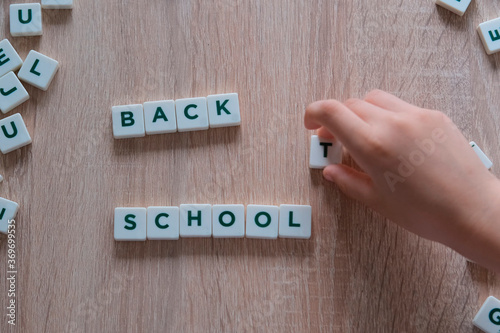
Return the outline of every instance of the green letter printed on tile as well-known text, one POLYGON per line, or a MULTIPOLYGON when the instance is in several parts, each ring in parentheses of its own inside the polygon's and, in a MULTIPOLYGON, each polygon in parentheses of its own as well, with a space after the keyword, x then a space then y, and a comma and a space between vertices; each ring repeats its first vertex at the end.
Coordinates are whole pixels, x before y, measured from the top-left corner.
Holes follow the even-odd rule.
POLYGON ((230 211, 223 211, 219 216, 219 223, 224 227, 228 227, 232 226, 235 222, 235 214, 230 211), (228 223, 224 222, 224 216, 227 215, 229 216, 231 220, 228 223))
POLYGON ((18 133, 17 127, 16 126, 14 122, 15 121, 11 121, 11 125, 13 130, 12 134, 9 134, 7 131, 7 130, 4 125, 1 126, 3 133, 5 136, 5 137, 10 139, 15 137, 18 133))
POLYGON ((198 118, 198 116, 197 114, 193 115, 193 116, 188 113, 188 110, 191 108, 197 108, 197 105, 193 104, 192 104, 185 106, 184 113, 185 117, 191 120, 198 118))
POLYGON ((125 222, 130 224, 130 226, 126 225, 124 228, 128 230, 133 230, 135 229, 137 225, 135 221, 132 219, 136 218, 136 215, 132 214, 129 214, 125 216, 125 222))
POLYGON ((17 87, 14 87, 10 89, 11 90, 5 91, 2 87, 0 90, 0 94, 4 96, 7 96, 13 93, 17 90, 17 87))
POLYGON ((229 100, 225 100, 222 104, 219 103, 221 102, 217 100, 216 103, 217 111, 217 115, 221 116, 221 111, 223 111, 227 114, 229 115, 231 114, 228 109, 224 106, 229 102, 229 100))
POLYGON ((289 227, 299 227, 301 226, 300 223, 294 223, 293 220, 293 213, 291 210, 289 213, 289 227))
POLYGON ((500 35, 498 31, 499 30, 494 30, 495 34, 494 36, 491 30, 489 32, 489 35, 492 41, 496 41, 500 39, 500 35))
POLYGON ((37 67, 40 61, 39 59, 36 59, 31 69, 30 68, 30 73, 31 73, 37 76, 41 76, 41 73, 40 73, 36 71, 36 67, 37 67))
POLYGON ((18 11, 18 18, 20 23, 23 24, 27 24, 31 22, 32 20, 32 10, 30 9, 28 9, 28 17, 25 21, 23 18, 23 14, 21 9, 19 10, 18 11))
POLYGON ((1 60, 6 57, 6 54, 1 52, 4 52, 4 50, 0 48, 0 66, 4 65, 5 64, 9 61, 10 61, 10 58, 6 58, 5 60, 1 60))
POLYGON ((255 224, 259 227, 264 228, 268 227, 271 223, 271 217, 269 213, 265 212, 259 212, 259 213, 255 215, 255 224), (262 223, 261 224, 259 220, 260 216, 265 216, 268 222, 262 223))
POLYGON ((192 216, 192 212, 190 211, 188 211, 188 226, 192 227, 192 221, 197 221, 198 226, 202 226, 201 211, 198 211, 197 215, 196 216, 192 216))
POLYGON ((155 225, 160 229, 167 229, 169 226, 169 224, 161 225, 159 222, 160 218, 163 217, 168 218, 169 216, 169 214, 165 213, 161 213, 157 215, 155 219, 155 225))
POLYGON ((129 111, 123 111, 125 112, 121 112, 121 121, 122 127, 129 127, 134 125, 135 124, 135 120, 133 118, 133 113, 129 111))
POLYGON ((163 119, 164 121, 168 121, 167 117, 164 112, 162 108, 160 107, 159 106, 156 110, 153 120, 153 124, 154 123, 159 119, 163 119))

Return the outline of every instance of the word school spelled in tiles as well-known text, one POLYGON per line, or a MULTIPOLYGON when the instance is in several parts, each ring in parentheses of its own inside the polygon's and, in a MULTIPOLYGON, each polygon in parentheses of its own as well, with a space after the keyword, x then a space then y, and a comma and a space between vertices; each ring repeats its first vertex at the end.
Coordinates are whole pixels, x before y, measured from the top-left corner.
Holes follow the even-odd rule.
POLYGON ((237 92, 226 94, 211 95, 207 97, 189 98, 184 99, 147 102, 143 105, 139 104, 116 106, 112 107, 112 115, 113 135, 115 139, 142 137, 146 135, 203 130, 210 128, 237 126, 241 125, 241 120, 238 96, 237 92))
POLYGON ((311 205, 282 205, 278 206, 266 205, 247 205, 245 214, 245 205, 222 205, 196 204, 184 204, 179 207, 171 206, 152 206, 147 208, 139 207, 116 207, 114 215, 114 240, 120 241, 171 240, 176 240, 182 237, 244 238, 277 239, 278 237, 283 238, 310 239, 311 233, 311 205))

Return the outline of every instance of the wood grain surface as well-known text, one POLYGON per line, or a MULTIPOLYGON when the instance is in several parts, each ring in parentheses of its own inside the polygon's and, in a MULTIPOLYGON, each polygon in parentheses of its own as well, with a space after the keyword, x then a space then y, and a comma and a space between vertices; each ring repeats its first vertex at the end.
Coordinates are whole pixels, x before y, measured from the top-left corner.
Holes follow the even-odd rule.
POLYGON ((7 325, 6 236, 0 236, 0 332, 476 332, 471 321, 488 295, 500 296, 500 278, 441 245, 423 240, 341 194, 337 186, 324 182, 320 171, 308 169, 310 132, 302 127, 305 105, 317 99, 362 97, 373 88, 384 89, 420 106, 442 110, 456 122, 467 138, 476 141, 494 162, 493 174, 500 175, 500 55, 487 56, 475 29, 479 23, 500 16, 500 4, 496 1, 473 1, 463 18, 435 5, 433 0, 297 0, 216 0, 212 1, 178 0, 75 0, 74 10, 43 10, 43 37, 10 37, 7 0, 0 5, 1 39, 8 38, 24 59, 32 48, 59 61, 62 66, 47 92, 25 85, 32 98, 10 114, 21 112, 33 140, 31 145, 1 157, 0 172, 6 178, 0 185, 0 196, 19 202, 17 250, 17 327, 7 325), (118 206, 179 205, 183 203, 310 204, 314 212, 311 240, 183 239, 178 241, 118 242, 113 241, 113 209, 118 206), (241 127, 149 136, 139 139, 113 140, 110 108, 115 105, 225 93, 238 92, 243 121, 241 127))

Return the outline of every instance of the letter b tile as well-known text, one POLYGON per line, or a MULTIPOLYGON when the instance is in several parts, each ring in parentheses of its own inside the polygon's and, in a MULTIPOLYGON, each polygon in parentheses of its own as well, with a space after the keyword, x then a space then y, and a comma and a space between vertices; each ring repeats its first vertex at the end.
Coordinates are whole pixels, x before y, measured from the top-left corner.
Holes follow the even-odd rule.
POLYGON ((134 105, 130 105, 116 106, 112 107, 112 112, 113 134, 115 139, 131 138, 138 137, 145 137, 145 125, 144 120, 143 105, 139 104, 134 105))

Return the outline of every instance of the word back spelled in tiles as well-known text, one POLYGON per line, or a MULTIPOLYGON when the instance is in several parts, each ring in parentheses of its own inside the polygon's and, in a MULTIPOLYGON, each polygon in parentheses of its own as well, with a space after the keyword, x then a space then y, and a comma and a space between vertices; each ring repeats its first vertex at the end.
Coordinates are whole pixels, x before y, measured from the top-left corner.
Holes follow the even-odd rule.
POLYGON ((147 208, 131 207, 119 207, 115 209, 114 228, 114 237, 116 241, 172 240, 181 238, 203 237, 226 238, 252 238, 271 239, 284 238, 309 239, 311 235, 311 205, 283 205, 279 206, 255 205, 248 205, 245 218, 245 206, 240 204, 224 205, 194 204, 184 204, 179 207, 152 206, 147 208))
POLYGON ((42 14, 41 7, 40 3, 29 3, 25 4, 10 4, 10 31, 12 36, 37 36, 42 35, 42 14))
POLYGON ((131 138, 144 136, 142 132, 142 127, 144 127, 144 133, 148 135, 179 132, 206 130, 210 128, 237 126, 241 125, 241 118, 239 105, 238 94, 234 93, 227 94, 211 95, 207 97, 189 98, 184 99, 147 102, 142 105, 143 115, 139 114, 139 104, 134 105, 116 106, 112 107, 113 119, 113 133, 115 139, 131 138))
POLYGON ((500 17, 492 20, 479 24, 478 29, 477 29, 482 42, 487 54, 492 54, 500 51, 500 17))

